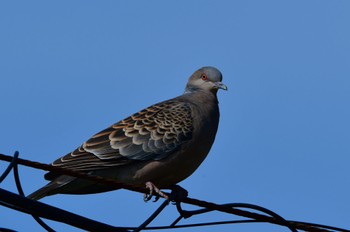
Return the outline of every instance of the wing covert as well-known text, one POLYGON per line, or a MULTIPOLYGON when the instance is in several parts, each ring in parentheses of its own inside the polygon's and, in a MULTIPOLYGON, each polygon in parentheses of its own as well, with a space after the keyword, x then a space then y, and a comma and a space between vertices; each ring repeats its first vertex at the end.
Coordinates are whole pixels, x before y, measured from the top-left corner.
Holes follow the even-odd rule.
POLYGON ((159 160, 166 157, 179 148, 184 143, 188 141, 192 138, 193 124, 192 114, 190 106, 186 102, 172 100, 160 103, 149 107, 117 123, 93 136, 77 149, 63 157, 53 162, 52 165, 79 171, 88 171, 129 164, 136 161, 159 160))

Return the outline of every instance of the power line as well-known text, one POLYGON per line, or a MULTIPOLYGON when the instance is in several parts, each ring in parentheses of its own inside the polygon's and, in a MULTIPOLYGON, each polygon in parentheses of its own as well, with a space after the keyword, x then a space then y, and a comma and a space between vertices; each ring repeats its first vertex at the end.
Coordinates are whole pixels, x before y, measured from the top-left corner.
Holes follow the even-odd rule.
POLYGON ((18 165, 22 165, 42 170, 55 172, 61 174, 82 178, 97 182, 101 184, 111 185, 137 192, 144 193, 148 191, 146 188, 136 188, 130 185, 126 185, 113 180, 87 174, 83 172, 78 172, 32 161, 18 158, 19 153, 15 152, 14 157, 0 154, 0 160, 9 162, 9 165, 0 177, 0 183, 5 179, 12 170, 14 174, 16 184, 19 194, 12 193, 6 190, 0 188, 0 205, 25 213, 30 214, 48 231, 55 231, 41 221, 40 217, 60 222, 82 229, 90 231, 111 231, 115 232, 138 231, 151 229, 154 230, 171 229, 187 227, 210 226, 224 224, 251 223, 269 223, 287 227, 289 230, 294 232, 298 230, 317 232, 326 232, 333 231, 350 232, 349 230, 323 225, 311 223, 286 220, 274 212, 260 206, 243 203, 217 204, 196 199, 185 197, 179 199, 175 197, 174 192, 166 194, 170 197, 170 201, 166 199, 157 210, 143 223, 138 227, 119 227, 113 226, 80 216, 64 210, 36 201, 34 201, 25 197, 20 182, 18 171, 18 165), (176 225, 183 219, 197 215, 207 213, 212 211, 217 211, 247 218, 247 220, 221 221, 182 225, 176 225), (169 226, 155 227, 147 227, 168 205, 171 201, 175 203, 180 216, 169 226), (182 204, 194 205, 201 208, 197 210, 183 210, 182 204))

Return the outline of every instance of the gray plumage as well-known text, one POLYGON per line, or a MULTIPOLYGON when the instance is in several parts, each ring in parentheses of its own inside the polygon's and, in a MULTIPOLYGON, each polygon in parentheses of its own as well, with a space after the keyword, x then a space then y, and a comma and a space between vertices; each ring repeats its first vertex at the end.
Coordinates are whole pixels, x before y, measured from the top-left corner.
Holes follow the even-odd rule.
MULTIPOLYGON (((206 157, 214 141, 219 121, 219 112, 217 96, 218 89, 228 90, 222 82, 222 74, 215 67, 203 67, 192 74, 189 79, 184 94, 177 97, 151 106, 123 120, 96 134, 72 152, 54 161, 51 165, 115 179, 119 182, 137 186, 143 186, 149 181, 159 188, 168 188, 185 179, 193 173, 206 157)), ((46 196, 59 193, 66 194, 81 194, 96 193, 113 190, 118 188, 104 185, 72 177, 49 172, 45 175, 45 179, 50 180, 49 184, 29 195, 28 197, 36 200, 46 196)))

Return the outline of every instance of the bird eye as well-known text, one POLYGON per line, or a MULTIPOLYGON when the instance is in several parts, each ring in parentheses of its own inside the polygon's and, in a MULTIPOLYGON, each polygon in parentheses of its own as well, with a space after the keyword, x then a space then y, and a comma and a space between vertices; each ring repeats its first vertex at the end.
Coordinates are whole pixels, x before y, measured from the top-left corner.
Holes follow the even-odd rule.
POLYGON ((202 80, 207 80, 207 76, 204 74, 202 74, 201 77, 202 80))

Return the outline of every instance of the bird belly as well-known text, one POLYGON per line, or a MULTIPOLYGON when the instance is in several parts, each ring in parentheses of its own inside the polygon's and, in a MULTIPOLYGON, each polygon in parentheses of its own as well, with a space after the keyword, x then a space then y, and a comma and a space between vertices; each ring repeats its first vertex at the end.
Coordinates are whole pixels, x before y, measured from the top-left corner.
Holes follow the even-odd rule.
POLYGON ((168 188, 187 178, 198 168, 209 152, 212 143, 206 143, 209 145, 205 145, 201 144, 187 144, 185 149, 181 149, 185 152, 178 152, 177 154, 171 155, 161 160, 157 160, 137 163, 120 167, 115 171, 116 175, 115 178, 120 182, 138 186, 143 186, 147 181, 151 181, 160 188, 168 188))

